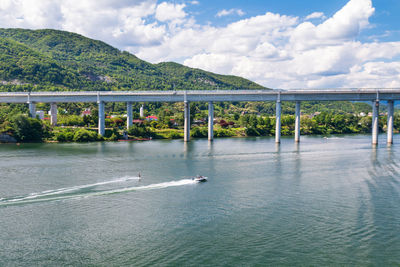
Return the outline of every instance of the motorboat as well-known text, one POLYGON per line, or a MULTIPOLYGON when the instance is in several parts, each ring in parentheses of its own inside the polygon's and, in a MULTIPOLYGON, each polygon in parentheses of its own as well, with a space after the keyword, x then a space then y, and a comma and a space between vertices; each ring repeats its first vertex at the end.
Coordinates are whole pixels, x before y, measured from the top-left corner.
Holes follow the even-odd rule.
POLYGON ((200 175, 198 175, 194 177, 191 179, 197 182, 206 182, 208 178, 204 176, 200 175))

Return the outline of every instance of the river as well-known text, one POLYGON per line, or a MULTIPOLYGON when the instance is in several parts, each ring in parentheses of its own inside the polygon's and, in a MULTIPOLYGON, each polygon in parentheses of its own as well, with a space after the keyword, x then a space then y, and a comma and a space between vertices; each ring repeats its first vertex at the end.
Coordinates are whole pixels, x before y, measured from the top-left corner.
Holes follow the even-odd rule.
POLYGON ((237 138, 217 139, 211 144, 206 140, 192 140, 188 145, 179 140, 160 140, 137 142, 0 145, 0 266, 150 266, 228 266, 305 265, 309 266, 352 265, 400 266, 400 135, 395 136, 395 144, 389 148, 384 144, 385 136, 380 136, 381 144, 373 149, 370 136, 355 135, 330 137, 302 137, 301 145, 296 145, 291 138, 283 138, 281 146, 276 146, 273 138, 237 138), (199 173, 210 178, 206 183, 195 183, 189 178, 199 173))

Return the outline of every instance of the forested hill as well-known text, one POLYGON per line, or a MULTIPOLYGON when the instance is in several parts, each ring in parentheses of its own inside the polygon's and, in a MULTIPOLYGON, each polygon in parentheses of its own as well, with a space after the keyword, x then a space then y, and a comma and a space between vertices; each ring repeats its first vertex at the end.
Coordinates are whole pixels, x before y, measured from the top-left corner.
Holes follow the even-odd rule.
POLYGON ((253 89, 267 89, 253 82, 236 76, 220 75, 198 69, 189 68, 180 64, 171 62, 155 64, 148 63, 127 52, 123 52, 103 42, 90 39, 78 34, 62 31, 50 30, 0 29, 0 91, 79 90, 206 90, 253 89))

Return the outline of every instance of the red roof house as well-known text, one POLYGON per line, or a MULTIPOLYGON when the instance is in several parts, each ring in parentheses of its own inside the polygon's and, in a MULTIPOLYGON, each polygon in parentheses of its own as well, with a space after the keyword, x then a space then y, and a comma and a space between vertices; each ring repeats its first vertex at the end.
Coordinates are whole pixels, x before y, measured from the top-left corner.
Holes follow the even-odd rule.
POLYGON ((147 115, 146 120, 151 121, 158 121, 158 117, 156 116, 148 116, 147 115))

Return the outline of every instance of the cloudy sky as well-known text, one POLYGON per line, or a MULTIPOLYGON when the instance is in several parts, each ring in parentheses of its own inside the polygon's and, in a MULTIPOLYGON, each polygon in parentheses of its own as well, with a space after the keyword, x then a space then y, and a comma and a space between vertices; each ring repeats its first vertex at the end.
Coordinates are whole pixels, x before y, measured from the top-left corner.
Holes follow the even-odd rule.
POLYGON ((313 0, 185 0, 165 1, 149 0, 0 0, 0 27, 5 28, 17 27, 35 29, 48 28, 66 30, 104 41, 122 50, 126 50, 145 60, 155 63, 165 61, 174 61, 193 67, 224 74, 238 75, 272 88, 347 88, 354 87, 385 88, 400 87, 400 24, 396 15, 400 13, 400 0, 331 0, 327 1, 313 0))

